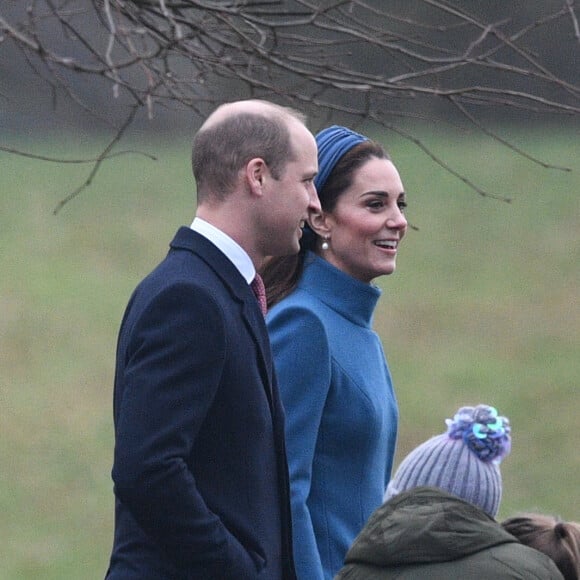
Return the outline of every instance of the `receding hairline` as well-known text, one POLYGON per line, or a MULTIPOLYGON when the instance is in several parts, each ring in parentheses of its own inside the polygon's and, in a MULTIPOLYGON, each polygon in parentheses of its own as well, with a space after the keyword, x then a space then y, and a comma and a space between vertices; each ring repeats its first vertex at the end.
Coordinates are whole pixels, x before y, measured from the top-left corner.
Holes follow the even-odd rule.
POLYGON ((247 99, 249 100, 237 101, 223 104, 218 107, 206 120, 199 129, 198 134, 214 128, 223 122, 237 115, 243 114, 252 115, 281 120, 289 124, 293 122, 298 122, 304 126, 306 122, 306 117, 299 111, 286 107, 281 106, 271 102, 257 99, 247 99))

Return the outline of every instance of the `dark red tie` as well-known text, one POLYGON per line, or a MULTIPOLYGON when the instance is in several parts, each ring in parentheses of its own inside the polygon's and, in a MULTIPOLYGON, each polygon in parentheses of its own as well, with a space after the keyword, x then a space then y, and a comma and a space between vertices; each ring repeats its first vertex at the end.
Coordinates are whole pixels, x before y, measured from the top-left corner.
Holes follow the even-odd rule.
POLYGON ((251 287, 259 303, 262 312, 265 317, 267 310, 267 304, 266 293, 264 283, 262 278, 257 272, 255 277, 251 283, 251 287))

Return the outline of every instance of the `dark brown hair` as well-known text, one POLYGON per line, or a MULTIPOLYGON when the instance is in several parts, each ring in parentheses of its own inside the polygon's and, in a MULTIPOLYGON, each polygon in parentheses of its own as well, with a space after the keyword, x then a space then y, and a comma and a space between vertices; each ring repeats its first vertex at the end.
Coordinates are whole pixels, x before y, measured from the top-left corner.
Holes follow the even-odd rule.
MULTIPOLYGON (((317 192, 323 212, 332 213, 340 197, 352 184, 356 171, 370 159, 374 158, 390 160, 390 156, 378 143, 368 140, 356 145, 341 157, 332 170, 322 188, 317 192)), ((275 304, 291 293, 296 286, 302 274, 307 250, 316 250, 318 237, 310 228, 306 226, 300 245, 300 250, 298 254, 289 256, 270 258, 263 269, 262 274, 266 288, 268 303, 269 307, 275 304)))
POLYGON ((552 559, 566 580, 580 580, 580 523, 562 521, 556 517, 537 514, 523 514, 504 520, 501 525, 504 529, 515 537, 522 543, 544 553, 552 559))

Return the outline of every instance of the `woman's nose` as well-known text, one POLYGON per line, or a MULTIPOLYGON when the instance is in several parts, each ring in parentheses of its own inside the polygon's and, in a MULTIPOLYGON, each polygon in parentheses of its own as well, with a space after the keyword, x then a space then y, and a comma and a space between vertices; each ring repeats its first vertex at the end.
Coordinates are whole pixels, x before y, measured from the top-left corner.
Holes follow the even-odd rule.
POLYGON ((396 213, 388 218, 386 223, 388 228, 397 229, 402 229, 407 227, 407 222, 406 218, 404 214, 401 210, 397 208, 396 213))

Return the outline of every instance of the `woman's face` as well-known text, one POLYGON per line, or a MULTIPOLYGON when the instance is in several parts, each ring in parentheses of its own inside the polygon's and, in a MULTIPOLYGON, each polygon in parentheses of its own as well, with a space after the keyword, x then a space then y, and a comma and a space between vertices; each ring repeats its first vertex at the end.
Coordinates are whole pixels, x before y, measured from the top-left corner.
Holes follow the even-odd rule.
POLYGON ((321 251, 321 255, 336 267, 362 282, 369 283, 378 276, 391 274, 395 270, 398 245, 406 233, 407 222, 403 212, 406 206, 404 189, 398 172, 393 163, 387 160, 372 157, 355 172, 351 187, 341 195, 333 212, 323 214, 323 220, 327 228, 329 249, 321 251))

